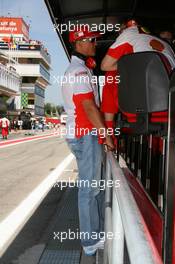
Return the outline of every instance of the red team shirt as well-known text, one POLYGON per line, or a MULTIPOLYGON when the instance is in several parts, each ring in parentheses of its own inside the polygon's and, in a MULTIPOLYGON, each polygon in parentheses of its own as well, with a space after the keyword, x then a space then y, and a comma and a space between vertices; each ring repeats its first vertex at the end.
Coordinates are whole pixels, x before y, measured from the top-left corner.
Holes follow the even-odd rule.
MULTIPOLYGON (((160 52, 165 55, 168 60, 171 69, 175 68, 175 56, 170 46, 165 42, 156 37, 143 33, 139 33, 139 29, 137 26, 133 26, 124 30, 122 33, 108 50, 107 55, 108 55, 118 60, 123 56, 127 54, 138 52, 149 51, 153 51, 160 52)), ((118 113, 118 93, 117 84, 114 79, 113 84, 105 82, 103 89, 102 98, 101 111, 108 113, 118 113)), ((115 71, 109 71, 105 73, 105 78, 110 75, 110 76, 114 76, 118 73, 115 71)))

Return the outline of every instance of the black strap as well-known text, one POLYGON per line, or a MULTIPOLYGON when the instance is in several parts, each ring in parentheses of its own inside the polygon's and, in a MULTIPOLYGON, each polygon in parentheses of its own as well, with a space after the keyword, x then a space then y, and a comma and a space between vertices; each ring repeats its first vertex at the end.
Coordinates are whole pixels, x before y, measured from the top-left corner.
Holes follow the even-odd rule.
POLYGON ((74 51, 73 50, 72 55, 76 56, 81 59, 85 61, 86 61, 87 58, 88 57, 76 51, 74 51))

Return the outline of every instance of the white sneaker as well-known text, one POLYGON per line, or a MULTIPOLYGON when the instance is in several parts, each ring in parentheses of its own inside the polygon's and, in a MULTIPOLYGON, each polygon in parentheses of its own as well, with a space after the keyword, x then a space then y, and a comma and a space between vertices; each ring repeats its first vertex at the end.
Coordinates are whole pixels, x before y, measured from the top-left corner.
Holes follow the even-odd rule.
POLYGON ((104 249, 104 239, 99 240, 96 244, 95 244, 91 246, 87 246, 83 247, 83 248, 85 255, 90 256, 94 255, 96 253, 97 249, 104 249))

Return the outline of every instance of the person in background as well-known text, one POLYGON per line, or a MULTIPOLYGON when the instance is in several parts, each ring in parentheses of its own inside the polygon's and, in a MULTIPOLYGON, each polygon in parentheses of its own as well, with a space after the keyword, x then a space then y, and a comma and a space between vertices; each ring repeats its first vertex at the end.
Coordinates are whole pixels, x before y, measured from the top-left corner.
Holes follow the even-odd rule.
POLYGON ((45 121, 43 117, 41 121, 42 128, 42 132, 44 132, 45 125, 45 121))
POLYGON ((171 31, 167 30, 164 30, 159 33, 159 37, 163 40, 169 42, 167 43, 171 44, 173 40, 173 33, 171 31))
POLYGON ((22 130, 23 120, 19 119, 18 120, 18 124, 19 130, 22 130))
POLYGON ((13 122, 13 126, 15 133, 17 130, 17 125, 18 127, 17 123, 17 119, 14 119, 13 122))
POLYGON ((31 122, 31 135, 34 135, 35 133, 36 123, 35 119, 32 119, 31 122))
MULTIPOLYGON (((111 75, 115 81, 115 74, 117 74, 117 62, 122 56, 133 53, 147 51, 155 51, 164 54, 167 59, 168 67, 172 70, 175 66, 175 55, 172 49, 168 43, 160 39, 145 32, 144 28, 138 24, 136 20, 130 19, 124 22, 121 26, 121 30, 119 35, 116 40, 108 50, 106 54, 101 63, 101 70, 106 71, 106 76, 111 75)), ((113 126, 114 117, 118 110, 118 92, 117 83, 110 83, 110 84, 106 82, 103 89, 102 98, 101 111, 104 113, 105 119, 109 126, 113 126)))
POLYGON ((159 36, 162 40, 166 41, 170 46, 171 44, 172 49, 175 50, 175 42, 174 37, 172 31, 167 29, 168 30, 163 30, 159 32, 159 36))
POLYGON ((36 132, 38 132, 39 126, 39 121, 40 120, 36 119, 35 124, 35 128, 36 132))
POLYGON ((0 119, 0 125, 2 136, 3 139, 7 139, 8 137, 9 130, 10 124, 9 118, 8 120, 4 115, 4 117, 0 119))

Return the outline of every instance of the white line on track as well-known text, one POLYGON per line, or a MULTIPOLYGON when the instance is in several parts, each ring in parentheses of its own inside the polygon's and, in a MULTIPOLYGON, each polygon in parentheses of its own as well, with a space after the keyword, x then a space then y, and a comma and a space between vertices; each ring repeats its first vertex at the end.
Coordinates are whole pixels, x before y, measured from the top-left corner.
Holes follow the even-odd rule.
POLYGON ((52 137, 56 137, 57 135, 57 137, 60 135, 56 134, 54 135, 50 135, 42 136, 38 138, 25 139, 27 140, 19 139, 15 141, 19 141, 18 140, 20 141, 19 142, 16 142, 12 143, 14 142, 10 143, 9 141, 9 144, 0 145, 0 149, 3 148, 10 147, 24 143, 32 142, 34 141, 46 139, 52 137), (20 140, 24 140, 22 141, 21 142, 20 140))
POLYGON ((42 201, 46 196, 53 186, 59 179, 61 174, 69 164, 70 164, 74 157, 73 154, 69 154, 56 168, 56 169, 49 174, 29 195, 0 223, 0 258, 6 250, 18 234, 28 220, 38 207, 42 201))

